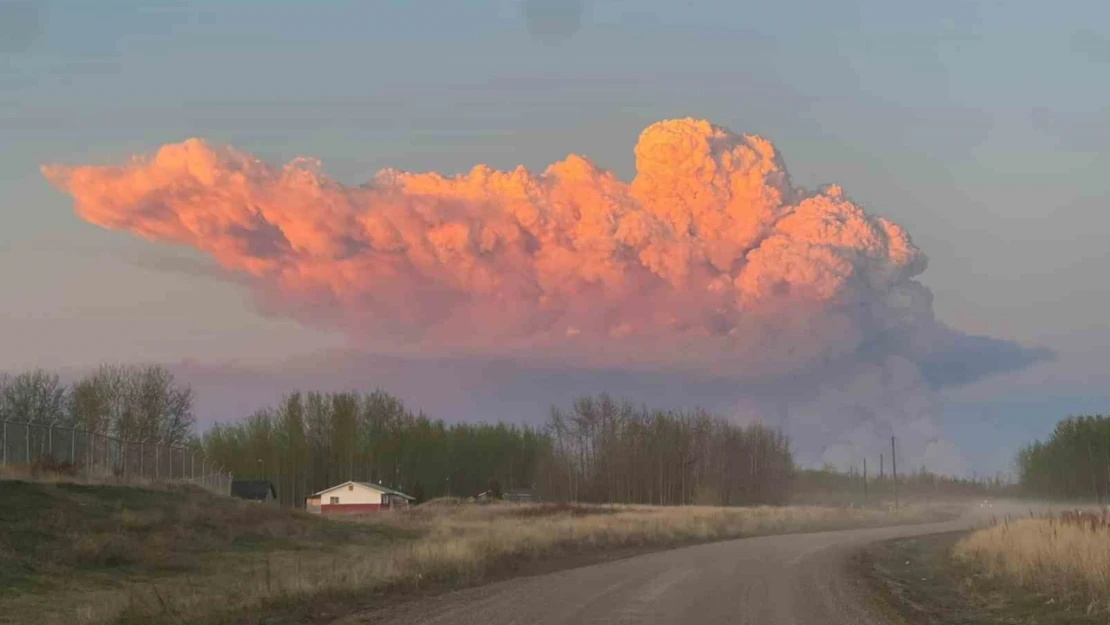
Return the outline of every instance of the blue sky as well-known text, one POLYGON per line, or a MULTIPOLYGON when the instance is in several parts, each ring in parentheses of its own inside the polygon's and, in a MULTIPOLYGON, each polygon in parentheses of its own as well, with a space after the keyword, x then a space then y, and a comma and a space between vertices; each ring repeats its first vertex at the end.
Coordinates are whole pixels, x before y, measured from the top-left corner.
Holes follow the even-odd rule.
POLYGON ((343 336, 255 313, 247 293, 191 250, 161 247, 86 224, 73 215, 69 198, 49 188, 37 169, 44 162, 107 163, 194 135, 228 144, 278 163, 299 155, 320 157, 329 176, 356 185, 381 167, 458 172, 477 164, 539 168, 574 151, 629 177, 636 134, 656 119, 689 115, 772 139, 784 155, 794 181, 810 188, 835 181, 867 209, 904 224, 931 261, 923 280, 934 292, 937 316, 958 329, 1055 349, 1057 360, 945 394, 941 424, 966 451, 976 472, 1004 470, 1016 444, 1046 434, 1059 416, 1109 407, 1110 324, 1106 321, 1110 175, 1110 4, 1070 1, 1066 9, 1041 2, 771 2, 585 0, 578 30, 555 42, 532 37, 519 1, 353 2, 0 2, 0 178, 0 370, 89 366, 102 361, 141 360, 256 363, 343 346, 343 336))

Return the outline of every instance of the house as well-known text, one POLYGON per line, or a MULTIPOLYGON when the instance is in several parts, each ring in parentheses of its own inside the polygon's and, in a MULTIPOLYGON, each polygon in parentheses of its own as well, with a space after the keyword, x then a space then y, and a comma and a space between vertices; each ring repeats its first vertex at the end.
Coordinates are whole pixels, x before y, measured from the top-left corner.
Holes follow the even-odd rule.
POLYGON ((271 482, 263 480, 233 480, 231 483, 230 492, 231 496, 242 499, 262 503, 276 503, 277 499, 276 489, 271 482))
POLYGON ((414 498, 402 492, 370 482, 349 481, 321 491, 306 499, 306 509, 310 512, 326 514, 363 513, 408 506, 414 498))

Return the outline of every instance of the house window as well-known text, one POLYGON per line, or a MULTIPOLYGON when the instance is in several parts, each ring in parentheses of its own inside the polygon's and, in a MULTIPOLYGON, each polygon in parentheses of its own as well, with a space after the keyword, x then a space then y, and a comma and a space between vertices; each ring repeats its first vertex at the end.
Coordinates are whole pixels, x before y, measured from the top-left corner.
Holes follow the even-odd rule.
POLYGON ((330 497, 330 504, 335 505, 335 504, 339 504, 339 497, 333 497, 330 497))
POLYGON ((351 491, 353 491, 353 484, 349 484, 348 486, 348 490, 351 491))

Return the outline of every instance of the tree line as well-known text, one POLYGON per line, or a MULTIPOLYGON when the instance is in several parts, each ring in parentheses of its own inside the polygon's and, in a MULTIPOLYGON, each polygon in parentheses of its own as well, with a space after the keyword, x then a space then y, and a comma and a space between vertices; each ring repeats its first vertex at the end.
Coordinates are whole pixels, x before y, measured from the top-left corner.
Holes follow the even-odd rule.
POLYGON ((602 394, 597 397, 582 397, 575 400, 569 410, 553 408, 545 429, 550 441, 551 457, 543 467, 541 487, 553 498, 592 502, 615 502, 666 505, 686 504, 729 505, 785 502, 789 497, 794 465, 788 439, 780 431, 758 424, 741 426, 713 416, 703 410, 681 411, 652 410, 602 394))
MULTIPOLYGON (((421 499, 528 488, 544 499, 672 505, 694 503, 731 505, 782 502, 788 497, 793 466, 789 444, 782 432, 759 425, 740 427, 702 411, 660 411, 616 401, 607 395, 575 399, 568 410, 553 408, 547 423, 537 427, 497 423, 448 423, 413 410, 388 392, 294 392, 243 419, 197 432, 192 390, 161 366, 105 365, 66 385, 57 374, 38 370, 0 378, 0 420, 78 428, 130 441, 143 440, 202 450, 206 458, 241 479, 264 479, 273 482, 283 505, 302 505, 307 496, 345 480, 370 481, 410 493, 421 499)), ((44 429, 29 429, 29 436, 45 437, 44 429)))
MULTIPOLYGON (((665 505, 695 504, 716 505, 781 504, 806 491, 852 491, 857 485, 852 475, 796 470, 788 438, 781 431, 761 424, 739 425, 701 410, 656 410, 605 394, 577 398, 566 407, 553 407, 545 424, 533 426, 498 423, 448 423, 416 411, 388 392, 294 392, 240 420, 216 425, 198 433, 193 412, 193 392, 162 366, 105 365, 67 385, 56 374, 39 370, 0 379, 0 419, 83 428, 131 441, 145 440, 202 450, 206 458, 241 479, 264 479, 273 483, 283 504, 298 507, 313 493, 346 480, 375 482, 427 499, 445 496, 472 496, 486 490, 532 489, 542 499, 665 505)), ((925 490, 923 477, 910 477, 904 487, 908 491, 925 490)))
MULTIPOLYGON (((80 428, 130 441, 143 440, 196 449, 238 478, 271 480, 284 505, 302 505, 305 497, 344 480, 371 481, 410 493, 422 499, 528 488, 544 499, 619 503, 737 505, 796 501, 857 503, 890 498, 894 490, 888 466, 884 477, 847 472, 795 468, 788 438, 779 430, 759 424, 742 426, 700 410, 654 410, 604 394, 577 398, 567 407, 553 407, 546 422, 537 427, 497 423, 448 423, 413 410, 388 392, 295 392, 241 420, 214 426, 199 434, 193 410, 194 392, 159 365, 104 365, 66 385, 57 374, 38 370, 0 378, 0 421, 80 428)), ((1033 496, 1110 501, 1110 416, 1074 416, 1059 422, 1048 440, 1032 443, 1017 454, 1020 491, 1033 496)), ((899 491, 905 497, 1015 494, 1002 480, 949 478, 922 471, 900 475, 899 491)), ((45 437, 45 428, 29 430, 29 437, 45 437)))
POLYGON ((189 387, 178 383, 168 369, 160 366, 103 365, 69 385, 63 384, 58 374, 40 370, 28 371, 14 376, 0 375, 0 420, 24 423, 49 424, 90 430, 127 440, 148 439, 170 445, 185 445, 194 434, 193 393, 189 387))
POLYGON ((419 500, 447 496, 472 496, 492 487, 497 489, 530 488, 538 481, 538 472, 550 450, 550 439, 539 429, 502 423, 446 423, 407 408, 401 400, 381 390, 366 394, 295 392, 284 397, 275 407, 260 409, 245 420, 212 426, 201 438, 205 452, 237 477, 271 480, 283 505, 303 505, 304 497, 347 480, 374 482, 411 494, 419 500))
POLYGON ((473 496, 487 490, 529 489, 542 499, 667 505, 695 503, 730 505, 780 502, 788 498, 792 465, 788 442, 781 433, 759 425, 739 427, 701 411, 652 411, 606 396, 577 398, 568 413, 556 408, 542 427, 479 423, 448 424, 407 408, 401 400, 381 390, 370 393, 293 393, 244 420, 212 427, 202 436, 206 454, 237 476, 273 481, 283 504, 301 505, 305 497, 345 480, 369 481, 407 492, 421 499, 448 496, 473 496))
POLYGON ((1110 417, 1099 415, 1069 417, 1059 422, 1046 440, 1034 442, 1019 451, 1016 460, 1020 484, 1024 492, 1040 497, 1098 501, 1110 501, 1110 417))

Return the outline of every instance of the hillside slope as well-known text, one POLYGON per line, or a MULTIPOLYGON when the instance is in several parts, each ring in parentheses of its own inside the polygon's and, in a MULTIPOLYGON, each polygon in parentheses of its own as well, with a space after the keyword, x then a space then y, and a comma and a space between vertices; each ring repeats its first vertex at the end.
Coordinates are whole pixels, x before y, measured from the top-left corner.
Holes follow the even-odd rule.
POLYGON ((24 623, 47 622, 46 613, 57 612, 60 620, 103 592, 117 595, 129 585, 173 584, 176 579, 212 579, 217 571, 227 570, 232 560, 239 563, 278 553, 321 554, 336 546, 378 546, 415 535, 402 529, 378 524, 345 523, 322 519, 308 514, 217 496, 195 487, 180 486, 157 489, 136 487, 0 481, 0 622, 24 623), (49 603, 40 599, 50 594, 49 603))

